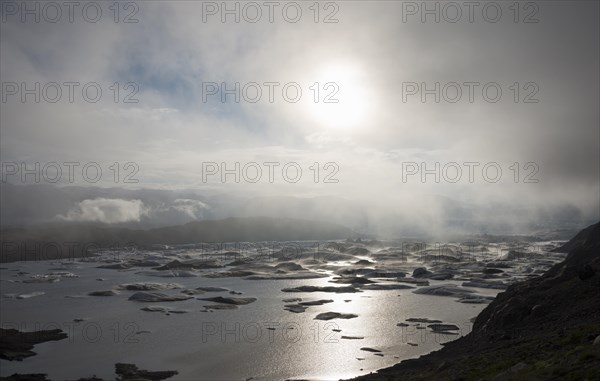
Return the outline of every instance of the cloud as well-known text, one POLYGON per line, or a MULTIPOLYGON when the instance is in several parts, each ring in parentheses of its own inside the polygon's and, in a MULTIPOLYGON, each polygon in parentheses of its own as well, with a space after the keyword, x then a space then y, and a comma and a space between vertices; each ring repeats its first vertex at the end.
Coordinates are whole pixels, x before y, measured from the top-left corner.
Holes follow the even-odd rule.
POLYGON ((100 222, 110 224, 139 221, 147 212, 142 201, 138 200, 110 199, 100 198, 94 199, 87 199, 80 202, 65 215, 57 215, 58 219, 67 221, 90 222, 100 222))
MULTIPOLYGON (((66 100, 67 87, 61 102, 21 102, 18 93, 2 104, 0 154, 3 161, 100 163, 105 172, 97 187, 114 187, 112 164, 135 162, 139 167, 135 187, 150 189, 225 191, 236 194, 317 196, 344 195, 374 204, 405 205, 404 200, 439 195, 463 201, 546 207, 570 203, 599 217, 600 168, 598 118, 598 2, 539 2, 539 23, 515 23, 508 3, 502 4, 504 15, 498 24, 484 21, 480 4, 475 22, 422 22, 419 14, 402 23, 402 2, 339 2, 339 23, 315 23, 307 3, 301 23, 284 22, 279 7, 275 22, 222 22, 218 15, 202 23, 202 2, 140 2, 139 24, 113 23, 109 16, 98 23, 22 23, 17 15, 1 25, 2 35, 0 73, 3 81, 35 83, 98 82, 104 93, 98 104, 85 101, 79 85, 74 104, 66 100), (290 184, 280 180, 270 183, 203 183, 202 162, 283 163, 297 161, 306 172, 301 182, 290 184), (417 175, 408 184, 402 181, 403 162, 426 163, 428 167, 457 162, 499 163, 504 171, 502 181, 491 184, 478 177, 474 182, 420 181, 417 175), (368 116, 351 128, 324 127, 326 104, 315 115, 313 82, 320 81, 321 99, 330 93, 322 86, 333 79, 340 83, 337 98, 358 98, 370 103, 368 116), (271 104, 266 86, 262 86, 262 102, 222 102, 220 93, 203 102, 203 82, 235 84, 298 83, 304 92, 300 103, 284 102, 280 85, 271 104), (414 95, 403 102, 403 83, 418 83, 430 89, 436 84, 479 82, 472 104, 463 85, 461 101, 454 103, 414 95), (325 162, 339 164, 338 184, 314 182, 311 167, 318 161, 323 179, 325 162), (498 103, 484 101, 482 86, 487 83, 498 83, 504 95, 498 103), (523 183, 530 161, 539 166, 539 184, 523 183), (358 68, 361 75, 347 79, 334 77, 348 68, 358 68), (534 91, 539 103, 525 103, 523 99, 534 91), (130 95, 139 103, 123 102, 130 95), (534 81, 538 90, 525 85, 534 81), (132 81, 139 87, 124 87, 132 81), (515 175, 514 162, 521 171, 515 175)), ((170 224, 211 214, 202 205, 183 202, 159 207, 143 200, 147 208, 170 224)), ((88 186, 78 173, 77 185, 88 186)), ((67 218, 85 218, 81 211, 67 218)))
POLYGON ((202 213, 210 207, 208 205, 200 201, 191 199, 176 199, 173 203, 172 208, 178 211, 183 213, 193 219, 197 219, 202 217, 202 213))

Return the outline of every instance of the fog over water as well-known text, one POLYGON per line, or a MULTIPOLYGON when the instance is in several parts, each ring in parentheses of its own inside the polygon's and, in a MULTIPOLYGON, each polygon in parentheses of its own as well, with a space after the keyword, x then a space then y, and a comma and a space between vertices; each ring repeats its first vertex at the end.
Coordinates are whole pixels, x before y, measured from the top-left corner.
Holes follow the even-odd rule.
MULTIPOLYGON (((164 378, 225 380, 336 379, 357 377, 436 350, 471 331, 473 319, 511 285, 536 278, 567 255, 556 250, 584 227, 600 220, 600 4, 596 1, 280 1, 99 1, 66 2, 0 1, 0 304, 0 376, 40 372, 55 380, 96 376, 108 380, 132 370, 171 371, 164 378)), ((579 277, 594 276, 594 265, 588 265, 579 277)))

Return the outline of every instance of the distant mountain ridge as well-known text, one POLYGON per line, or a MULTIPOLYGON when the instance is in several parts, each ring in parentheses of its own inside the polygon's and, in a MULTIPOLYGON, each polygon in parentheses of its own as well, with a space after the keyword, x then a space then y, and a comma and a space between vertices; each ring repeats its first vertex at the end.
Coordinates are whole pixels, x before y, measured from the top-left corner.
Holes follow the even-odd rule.
POLYGON ((573 205, 563 205, 543 208, 511 204, 466 202, 432 194, 407 195, 403 194, 391 195, 383 194, 377 197, 357 198, 345 194, 317 195, 306 197, 272 194, 232 193, 201 188, 184 190, 111 188, 68 186, 56 186, 47 184, 21 185, 2 183, 0 187, 0 227, 31 226, 44 223, 69 222, 89 223, 99 227, 114 227, 134 229, 148 229, 181 225, 195 221, 250 217, 292 218, 328 222, 342 225, 361 233, 372 234, 391 239, 408 236, 477 234, 530 235, 545 236, 547 232, 562 232, 556 239, 569 239, 576 231, 598 219, 594 213, 584 213, 573 205))
POLYGON ((37 259, 34 248, 36 243, 55 243, 63 247, 63 253, 68 249, 66 244, 73 243, 87 244, 92 243, 101 247, 106 246, 133 244, 139 246, 158 244, 184 244, 206 242, 286 241, 307 240, 326 240, 345 239, 356 235, 353 231, 340 225, 330 223, 306 220, 283 218, 249 217, 245 218, 232 218, 192 222, 182 225, 143 230, 109 227, 100 227, 88 224, 76 223, 62 223, 24 228, 1 228, 1 262, 20 260, 37 259), (26 250, 18 249, 15 245, 25 244, 26 250))

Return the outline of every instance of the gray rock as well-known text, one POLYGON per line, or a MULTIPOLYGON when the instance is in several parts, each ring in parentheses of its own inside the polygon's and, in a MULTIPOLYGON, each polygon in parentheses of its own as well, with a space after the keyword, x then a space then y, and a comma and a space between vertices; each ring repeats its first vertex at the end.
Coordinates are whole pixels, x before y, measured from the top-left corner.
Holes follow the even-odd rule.
POLYGON ((383 283, 379 283, 377 284, 368 284, 361 287, 361 289, 366 290, 397 290, 408 289, 412 289, 415 287, 405 284, 383 283))
POLYGON ((230 290, 226 288, 216 287, 197 287, 196 290, 198 290, 206 292, 226 292, 230 290))
POLYGON ((308 301, 304 302, 300 302, 299 305, 304 306, 312 306, 321 305, 334 302, 333 300, 329 299, 320 299, 322 300, 308 301))
POLYGON ((182 287, 178 284, 170 283, 155 283, 149 282, 145 283, 141 282, 143 283, 138 283, 122 284, 117 287, 122 290, 141 291, 151 291, 158 290, 177 289, 182 287))
POLYGON ((212 302, 224 304, 239 305, 244 305, 249 304, 254 302, 258 299, 256 298, 243 298, 225 297, 217 296, 219 297, 203 298, 199 298, 199 300, 211 301, 212 302))
POLYGON ((374 353, 378 353, 382 351, 380 350, 368 347, 363 347, 361 348, 360 349, 360 350, 374 353))
POLYGON ((325 312, 327 313, 322 313, 317 315, 314 319, 318 320, 322 320, 341 319, 350 319, 358 317, 358 315, 354 314, 346 314, 334 312, 325 312))
POLYGON ((297 304, 291 304, 289 305, 284 305, 284 310, 286 310, 295 313, 303 313, 309 307, 299 305, 297 304))
POLYGON ((441 320, 437 320, 426 318, 409 318, 405 320, 409 322, 424 323, 442 323, 442 321, 441 320))
POLYGON ((419 267, 421 268, 416 268, 413 272, 412 276, 415 278, 422 277, 433 273, 429 271, 425 268, 419 267))
POLYGON ((143 291, 141 292, 137 292, 130 296, 129 299, 130 300, 141 302, 160 302, 181 301, 190 299, 193 297, 186 295, 169 295, 161 293, 155 292, 147 292, 143 291))
POLYGON ((452 331, 456 330, 460 330, 461 329, 457 326, 453 324, 431 324, 427 326, 435 332, 452 331))
POLYGON ((322 287, 316 286, 301 286, 293 288, 285 288, 281 290, 284 292, 321 292, 344 293, 353 293, 360 292, 360 290, 352 286, 340 287, 326 286, 322 287))
POLYGON ((104 290, 100 291, 94 291, 87 294, 90 296, 114 296, 119 294, 117 291, 113 290, 104 290))
POLYGON ((437 285, 422 287, 412 291, 416 294, 432 295, 441 296, 447 296, 461 298, 469 294, 474 292, 474 291, 462 288, 453 284, 440 284, 442 285, 437 285))

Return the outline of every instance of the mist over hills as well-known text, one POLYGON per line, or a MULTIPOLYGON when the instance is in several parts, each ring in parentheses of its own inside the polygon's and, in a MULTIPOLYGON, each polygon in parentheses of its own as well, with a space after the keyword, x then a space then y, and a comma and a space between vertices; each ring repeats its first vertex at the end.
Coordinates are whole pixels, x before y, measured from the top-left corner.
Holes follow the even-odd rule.
POLYGON ((468 204, 439 195, 422 195, 417 198, 403 199, 399 197, 396 203, 376 199, 364 200, 351 199, 339 196, 302 197, 273 195, 267 196, 243 195, 205 190, 185 190, 136 189, 41 185, 17 185, 2 183, 0 197, 3 206, 0 215, 1 226, 25 226, 41 224, 70 223, 83 223, 101 227, 116 227, 132 229, 148 229, 186 224, 193 221, 218 220, 233 217, 258 217, 287 218, 320 221, 341 225, 360 233, 392 238, 441 234, 537 234, 558 231, 560 236, 566 239, 577 230, 593 221, 597 216, 593 213, 585 213, 572 205, 552 205, 544 208, 534 207, 528 208, 491 202, 487 204, 468 204))
POLYGON ((88 255, 86 247, 91 244, 95 248, 114 248, 121 249, 134 248, 157 244, 186 244, 218 242, 291 241, 314 240, 331 240, 351 238, 357 234, 351 230, 339 225, 322 222, 284 218, 251 217, 247 218, 230 218, 215 221, 211 220, 191 222, 183 225, 140 230, 117 227, 101 227, 83 223, 58 223, 25 228, 3 228, 0 243, 0 261, 4 262, 39 259, 43 256, 74 257, 88 255), (49 247, 50 243, 57 247, 49 247))

